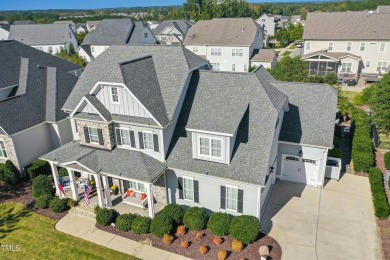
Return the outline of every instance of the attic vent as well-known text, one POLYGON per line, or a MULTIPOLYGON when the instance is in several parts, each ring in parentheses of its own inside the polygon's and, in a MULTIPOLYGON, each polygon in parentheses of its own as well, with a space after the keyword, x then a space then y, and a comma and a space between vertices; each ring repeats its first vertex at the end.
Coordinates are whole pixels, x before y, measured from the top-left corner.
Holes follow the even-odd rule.
POLYGON ((46 69, 47 67, 42 66, 38 64, 37 67, 39 69, 46 69))

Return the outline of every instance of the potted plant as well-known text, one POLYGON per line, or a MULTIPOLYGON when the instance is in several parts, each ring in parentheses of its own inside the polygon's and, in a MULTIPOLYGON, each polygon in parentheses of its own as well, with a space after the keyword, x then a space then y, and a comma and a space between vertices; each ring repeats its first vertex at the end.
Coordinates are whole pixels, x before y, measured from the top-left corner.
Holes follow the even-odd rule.
POLYGON ((112 185, 110 188, 110 195, 115 194, 113 195, 117 195, 119 190, 117 186, 116 185, 112 185))

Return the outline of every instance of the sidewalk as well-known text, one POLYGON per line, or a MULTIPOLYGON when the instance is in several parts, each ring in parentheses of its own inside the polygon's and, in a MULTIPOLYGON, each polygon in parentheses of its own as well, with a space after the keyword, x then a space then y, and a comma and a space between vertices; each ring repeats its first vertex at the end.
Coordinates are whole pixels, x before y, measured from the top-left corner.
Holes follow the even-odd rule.
POLYGON ((138 242, 125 238, 100 230, 95 227, 95 221, 70 213, 69 213, 64 217, 58 221, 55 227, 58 231, 80 238, 105 247, 144 259, 179 260, 190 259, 161 249, 160 249, 146 245, 142 245, 138 242))

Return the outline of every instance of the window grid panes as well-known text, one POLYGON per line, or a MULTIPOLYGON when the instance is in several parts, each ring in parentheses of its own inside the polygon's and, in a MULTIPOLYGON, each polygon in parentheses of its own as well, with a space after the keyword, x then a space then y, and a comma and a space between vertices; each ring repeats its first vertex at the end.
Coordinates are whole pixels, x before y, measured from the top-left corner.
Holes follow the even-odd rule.
POLYGON ((306 42, 306 50, 310 50, 311 48, 311 42, 306 42))
POLYGON ((193 180, 188 178, 183 178, 183 185, 184 185, 183 189, 184 199, 193 201, 194 199, 194 189, 193 180))
POLYGON ((342 67, 341 71, 344 72, 348 73, 351 72, 352 63, 342 63, 342 67))
POLYGON ((360 43, 360 51, 365 51, 366 43, 360 43))
POLYGON ((384 52, 385 50, 386 43, 380 43, 380 52, 384 52))
POLYGON ((232 49, 232 56, 243 56, 243 50, 241 49, 232 49))
POLYGON ((144 148, 147 149, 153 149, 153 134, 151 133, 143 133, 144 144, 144 148))
POLYGON ((116 103, 117 103, 119 102, 118 89, 119 88, 113 87, 111 89, 112 101, 116 103))
POLYGON ((120 129, 121 139, 122 146, 123 145, 131 146, 129 145, 131 145, 130 140, 130 131, 125 129, 120 129))
POLYGON ((211 48, 211 56, 221 56, 221 49, 215 48, 211 48))
POLYGON ((135 181, 129 181, 129 185, 130 189, 132 189, 138 191, 144 192, 146 191, 145 186, 143 183, 133 182, 135 181))
POLYGON ((98 132, 97 128, 89 127, 88 126, 88 130, 91 144, 92 143, 99 143, 99 139, 98 132))
POLYGON ((193 47, 193 52, 196 53, 198 52, 198 47, 193 47))
POLYGON ((244 64, 244 72, 247 72, 248 71, 247 66, 247 64, 244 64))
POLYGON ((7 154, 6 152, 5 145, 4 141, 0 141, 0 157, 7 158, 7 154))
POLYGON ((214 157, 221 157, 221 140, 211 139, 211 155, 214 157))
POLYGON ((369 62, 371 61, 366 61, 366 68, 369 68, 371 63, 369 62))
POLYGON ((333 51, 333 49, 334 43, 328 43, 328 51, 333 51))
POLYGON ((237 207, 238 193, 238 189, 230 187, 226 187, 226 208, 230 210, 237 211, 237 207))
POLYGON ((377 67, 377 71, 379 72, 386 71, 386 70, 388 67, 388 62, 387 62, 381 61, 383 62, 378 62, 377 67))
POLYGON ((235 64, 232 64, 232 70, 234 73, 235 69, 235 64))
POLYGON ((347 51, 351 51, 352 47, 352 42, 348 42, 347 45, 347 51))
POLYGON ((199 151, 200 155, 209 156, 211 157, 222 158, 222 141, 218 139, 213 139, 204 137, 200 137, 199 140, 199 151))
POLYGON ((207 138, 202 138, 201 136, 200 141, 200 153, 201 155, 205 155, 209 156, 210 155, 209 144, 210 146, 209 142, 209 139, 207 138))

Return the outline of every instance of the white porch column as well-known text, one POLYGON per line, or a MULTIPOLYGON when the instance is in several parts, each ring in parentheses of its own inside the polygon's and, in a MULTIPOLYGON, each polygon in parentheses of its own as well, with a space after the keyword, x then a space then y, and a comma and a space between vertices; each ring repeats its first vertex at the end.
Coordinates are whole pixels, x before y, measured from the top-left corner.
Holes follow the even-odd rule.
POLYGON ((147 191, 148 205, 149 216, 150 218, 154 218, 154 213, 155 215, 154 208, 153 191, 153 184, 147 184, 146 187, 147 191))
POLYGON ((94 175, 95 179, 96 188, 97 192, 99 205, 100 208, 105 208, 105 205, 103 200, 102 183, 99 175, 97 174, 94 175))
POLYGON ((104 189, 105 195, 105 203, 107 208, 110 208, 112 206, 110 194, 110 189, 108 179, 108 177, 104 175, 102 177, 104 189))
POLYGON ((78 201, 79 199, 79 195, 76 182, 74 172, 75 171, 67 169, 68 171, 70 181, 70 185, 73 197, 74 200, 78 201))
POLYGON ((56 190, 56 194, 58 195, 60 199, 64 198, 64 195, 60 191, 58 187, 58 179, 59 175, 58 174, 57 165, 55 163, 51 162, 50 163, 52 172, 55 186, 56 190))

